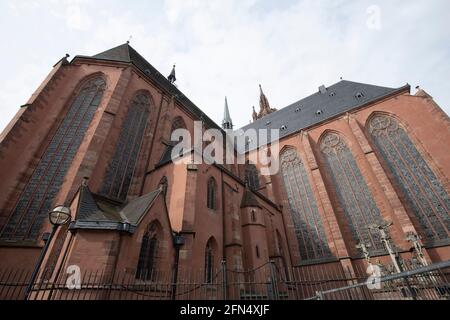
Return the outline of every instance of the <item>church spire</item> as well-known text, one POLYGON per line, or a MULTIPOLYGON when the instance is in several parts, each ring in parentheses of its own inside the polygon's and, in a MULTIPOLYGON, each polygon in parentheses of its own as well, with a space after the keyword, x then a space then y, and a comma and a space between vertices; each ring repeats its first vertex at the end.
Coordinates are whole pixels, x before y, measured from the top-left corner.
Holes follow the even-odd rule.
POLYGON ((227 97, 225 97, 224 118, 222 124, 222 128, 225 129, 233 129, 233 125, 229 110, 228 104, 227 97))
POLYGON ((266 96, 264 93, 261 85, 259 85, 260 89, 260 114, 263 116, 269 114, 271 110, 270 105, 266 96))
POLYGON ((263 91, 262 87, 263 86, 259 85, 260 89, 260 109, 259 114, 255 114, 257 113, 253 107, 253 114, 252 116, 254 121, 255 121, 263 117, 276 111, 278 110, 271 107, 267 98, 263 91))

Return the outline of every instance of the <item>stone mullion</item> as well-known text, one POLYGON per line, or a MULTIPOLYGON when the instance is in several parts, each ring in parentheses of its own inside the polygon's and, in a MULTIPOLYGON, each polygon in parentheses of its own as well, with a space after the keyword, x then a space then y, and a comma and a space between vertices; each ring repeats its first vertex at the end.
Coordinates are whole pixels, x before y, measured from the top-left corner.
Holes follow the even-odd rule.
MULTIPOLYGON (((138 107, 136 106, 135 114, 135 118, 139 119, 138 120, 134 132, 132 132, 131 138, 133 139, 133 143, 131 145, 130 153, 127 160, 126 159, 126 164, 124 169, 123 175, 118 193, 118 197, 120 200, 123 190, 125 181, 126 181, 128 174, 128 170, 130 165, 130 161, 133 161, 133 151, 135 150, 139 134, 145 132, 145 128, 143 131, 138 131, 141 127, 142 122, 145 121, 145 109, 143 113, 139 113, 138 107)), ((139 145, 139 149, 142 143, 142 139, 141 138, 141 142, 139 145)), ((128 135, 127 140, 131 139, 128 135)), ((139 151, 138 152, 138 153, 136 157, 138 157, 139 153, 139 151)), ((134 172, 134 167, 133 169, 133 174, 134 172)), ((136 162, 135 165, 136 167, 136 162)), ((130 183, 131 185, 131 180, 130 183)))
POLYGON ((373 150, 365 136, 354 118, 350 116, 349 120, 349 124, 355 137, 365 153, 365 156, 369 164, 372 169, 377 180, 383 187, 385 195, 393 213, 401 223, 400 226, 404 234, 411 231, 416 232, 405 209, 386 174, 379 161, 376 157, 373 150))
MULTIPOLYGON (((45 189, 43 196, 39 201, 39 205, 37 209, 33 214, 30 225, 27 231, 23 236, 27 236, 31 231, 38 213, 41 210, 42 206, 45 202, 48 191, 57 174, 60 167, 66 156, 71 144, 77 137, 76 133, 82 124, 82 122, 88 112, 93 100, 94 100, 99 91, 97 87, 93 95, 86 107, 85 112, 81 111, 82 113, 81 117, 78 123, 75 121, 79 120, 75 118, 79 115, 79 111, 82 110, 81 108, 89 95, 90 91, 86 94, 80 107, 76 114, 75 114, 58 146, 52 156, 53 160, 61 147, 61 143, 64 143, 64 137, 69 136, 69 140, 67 146, 63 152, 63 155, 60 161, 56 164, 51 162, 39 179, 39 183, 43 179, 47 172, 53 165, 51 164, 56 165, 55 170, 52 174, 52 177, 45 189), (73 123, 77 125, 76 129, 72 137, 68 133, 73 123)), ((28 203, 27 209, 25 211, 31 206, 34 196, 28 203)), ((20 225, 21 221, 17 224, 20 225)), ((23 214, 22 220, 24 216, 23 214)), ((16 230, 17 233, 17 227, 16 230)))
MULTIPOLYGON (((352 190, 359 208, 360 216, 364 222, 364 225, 360 225, 358 227, 363 233, 368 235, 371 241, 375 249, 376 245, 372 232, 362 230, 364 226, 368 227, 372 219, 373 219, 375 223, 377 219, 372 214, 370 203, 370 199, 367 198, 367 194, 365 189, 368 189, 367 185, 361 185, 357 175, 361 175, 361 172, 355 173, 353 169, 349 159, 346 159, 345 158, 348 170, 353 177, 358 189, 360 190, 360 193, 363 197, 365 201, 357 201, 359 200, 354 187, 350 182, 350 187, 352 190), (369 212, 370 218, 366 220, 366 216, 359 202, 363 202, 365 211, 366 210, 369 212), (369 219, 369 224, 368 222, 369 219)), ((361 178, 364 180, 361 182, 365 183, 364 178, 361 178)), ((347 151, 351 154, 350 150, 347 151)), ((355 169, 359 169, 357 166, 355 169)), ((344 172, 348 172, 345 169, 344 172)), ((341 163, 343 167, 345 166, 341 163)), ((355 167, 357 165, 355 162, 355 167)))
MULTIPOLYGON (((296 153, 296 160, 297 162, 294 166, 291 162, 291 167, 295 183, 296 190, 299 194, 300 198, 296 198, 296 203, 301 202, 301 209, 302 207, 301 216, 305 221, 305 225, 307 225, 307 227, 304 231, 302 227, 302 229, 306 234, 307 237, 311 243, 310 245, 312 249, 313 253, 314 256, 308 259, 313 259, 317 256, 315 248, 313 244, 314 242, 312 238, 309 223, 309 221, 306 208, 303 199, 301 197, 300 185, 299 180, 300 172, 299 174, 298 169, 296 173, 296 167, 298 167, 298 160, 299 162, 297 151, 295 151, 296 153)), ((306 249, 308 247, 306 243, 305 244, 306 249)))
MULTIPOLYGON (((41 175, 37 180, 36 186, 31 193, 31 198, 27 202, 26 206, 23 212, 19 217, 19 221, 15 223, 14 231, 12 237, 16 234, 18 226, 20 225, 31 203, 34 199, 36 195, 36 191, 39 187, 40 182, 46 174, 49 169, 55 156, 57 151, 64 140, 64 137, 69 129, 70 125, 68 125, 61 137, 56 147, 54 152, 50 155, 50 159, 46 165, 41 175)), ((5 225, 5 229, 7 227, 13 217, 13 215, 21 201, 22 195, 26 190, 28 185, 32 180, 35 172, 39 167, 42 161, 46 158, 47 152, 51 145, 55 136, 57 135, 59 130, 64 123, 64 119, 63 119, 55 132, 44 152, 41 158, 38 162, 27 183, 21 193, 12 211, 12 214, 5 225)), ((78 114, 79 108, 76 113, 73 115, 72 120, 70 120, 69 124, 73 122, 73 118, 78 114)), ((73 102, 71 106, 74 104, 78 97, 78 95, 73 102)), ((87 96, 86 94, 83 98, 83 103, 87 96)), ((72 112, 70 107, 68 113, 72 112)), ((82 90, 79 94, 81 94, 82 90)))
MULTIPOLYGON (((113 179, 110 192, 110 196, 117 198, 119 198, 125 173, 126 173, 128 159, 129 159, 131 155, 133 146, 128 143, 131 138, 135 135, 137 131, 137 127, 136 122, 139 122, 139 116, 135 109, 133 110, 135 106, 132 102, 125 119, 125 125, 127 125, 127 118, 131 117, 129 128, 124 128, 127 130, 127 134, 123 136, 120 133, 117 143, 124 142, 123 152, 119 155, 120 159, 118 166, 113 179), (121 137, 125 137, 123 141, 121 141, 121 137)), ((116 150, 113 157, 117 157, 117 150, 116 150)), ((123 123, 121 129, 124 130, 123 123)))
MULTIPOLYGON (((441 219, 440 215, 436 210, 431 200, 427 195, 427 193, 424 189, 421 184, 417 183, 417 185, 422 192, 426 200, 435 214, 436 217, 442 225, 446 228, 444 223, 441 219)), ((392 144, 399 156, 399 159, 404 163, 404 167, 409 171, 411 172, 411 169, 407 162, 401 154, 398 149, 393 143, 392 139, 388 135, 388 141, 392 144)), ((432 191, 432 192, 438 200, 443 206, 445 208, 447 207, 445 203, 442 202, 442 200, 439 195, 436 194, 436 190, 434 189, 427 176, 428 175, 422 173, 422 175, 428 183, 429 186, 432 191)), ((409 152, 408 148, 404 145, 402 141, 400 141, 400 143, 408 154, 412 160, 415 164, 418 170, 421 171, 420 166, 415 160, 414 158, 409 152)), ((417 177, 416 179, 414 174, 413 179, 417 181, 417 177)), ((447 233, 448 235, 448 231, 447 229, 447 233)))
MULTIPOLYGON (((290 182, 289 174, 285 174, 287 175, 284 175, 285 183, 287 190, 289 203, 290 203, 290 210, 291 214, 294 224, 295 236, 296 234, 297 241, 299 241, 297 234, 297 231, 300 231, 300 233, 302 240, 301 246, 303 247, 305 251, 306 259, 309 259, 308 250, 307 251, 306 239, 303 230, 301 226, 301 220, 299 226, 299 217, 294 216, 296 215, 300 215, 298 203, 297 202, 294 198, 294 193, 291 181, 290 182), (294 212, 292 212, 293 207, 295 208, 294 212), (289 200, 290 199, 292 199, 292 201, 289 200)), ((289 163, 287 168, 292 167, 292 163, 289 163)), ((300 254, 301 259, 301 255, 301 251, 300 254)))
POLYGON ((317 210, 317 218, 312 206, 311 201, 313 201, 316 199, 310 199, 308 196, 307 184, 309 184, 309 182, 308 177, 303 175, 303 171, 306 171, 304 167, 304 165, 299 156, 300 155, 297 155, 299 163, 300 178, 302 182, 303 189, 305 197, 306 197, 306 201, 308 205, 310 215, 309 216, 314 223, 315 229, 316 227, 317 236, 320 242, 317 249, 315 246, 312 248, 320 250, 322 254, 318 257, 316 253, 316 258, 320 257, 324 257, 326 255, 324 249, 324 248, 321 244, 322 241, 327 239, 322 239, 320 229, 322 229, 322 224, 320 218, 319 212, 317 210), (300 170, 300 168, 302 169, 304 170, 300 170), (304 179, 306 179, 306 183, 305 181, 304 179))
POLYGON ((338 257, 348 257, 349 254, 345 244, 344 238, 337 220, 336 215, 331 203, 331 200, 326 190, 324 181, 311 146, 308 134, 306 132, 303 136, 301 145, 306 156, 307 161, 304 163, 305 169, 311 171, 313 193, 317 194, 318 202, 317 202, 319 213, 322 212, 324 219, 328 225, 331 236, 332 242, 334 244, 335 252, 338 257))
MULTIPOLYGON (((392 155, 390 155, 385 149, 384 153, 385 152, 387 159, 391 158, 390 163, 397 169, 396 171, 403 181, 405 181, 404 185, 407 190, 405 191, 410 193, 415 196, 414 197, 416 200, 416 197, 411 189, 411 185, 406 181, 408 181, 404 176, 402 172, 399 167, 399 164, 392 160, 392 155)), ((428 222, 429 229, 436 235, 437 235, 437 231, 435 229, 433 225, 429 220, 426 214, 426 210, 423 207, 423 203, 422 205, 421 201, 415 201, 416 205, 421 212, 422 213, 422 217, 428 222)), ((421 218, 417 217, 418 221, 419 220, 421 218)), ((417 181, 415 181, 415 184, 417 184, 417 181)), ((398 155, 398 151, 396 150, 396 151, 398 155)), ((414 174, 412 173, 410 172, 410 174, 414 174)), ((413 180, 415 180, 414 177, 413 180)))
MULTIPOLYGON (((360 204, 347 174, 344 169, 342 162, 342 161, 338 155, 336 150, 333 151, 336 152, 336 159, 338 159, 339 166, 342 173, 345 177, 349 188, 352 192, 351 193, 354 200, 357 205, 358 211, 360 212, 360 216, 362 216, 365 222, 363 211, 362 213, 362 210, 360 204)), ((361 234, 360 226, 358 222, 354 219, 353 215, 348 211, 348 207, 346 208, 347 216, 348 214, 350 220, 353 224, 356 232, 358 235, 360 239, 359 238, 360 241, 364 240, 364 238, 363 234, 361 234)), ((375 245, 372 235, 370 232, 366 232, 369 237, 373 245, 375 245)), ((347 147, 347 152, 351 152, 347 147)), ((338 183, 338 181, 335 182, 338 183)))

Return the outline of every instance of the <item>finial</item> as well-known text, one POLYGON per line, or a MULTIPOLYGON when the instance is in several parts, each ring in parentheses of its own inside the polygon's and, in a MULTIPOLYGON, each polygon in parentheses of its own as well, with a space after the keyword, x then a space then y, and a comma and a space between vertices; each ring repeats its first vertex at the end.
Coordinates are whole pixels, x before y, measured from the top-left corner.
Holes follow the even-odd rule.
POLYGON ((168 79, 173 85, 176 81, 176 64, 174 64, 173 67, 171 74, 168 77, 168 79))
POLYGON ((131 34, 127 42, 125 43, 129 44, 130 44, 130 43, 132 39, 132 35, 131 34))

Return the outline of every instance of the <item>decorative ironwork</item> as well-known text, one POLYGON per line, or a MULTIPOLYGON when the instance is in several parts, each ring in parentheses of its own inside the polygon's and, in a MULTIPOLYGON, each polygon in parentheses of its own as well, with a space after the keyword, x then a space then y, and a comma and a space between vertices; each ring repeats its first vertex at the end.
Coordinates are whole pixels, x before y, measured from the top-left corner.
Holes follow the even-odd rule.
POLYGON ((404 129, 394 117, 382 114, 373 117, 369 123, 369 131, 373 141, 375 142, 376 150, 385 162, 393 177, 397 186, 400 188, 409 207, 410 211, 417 220, 420 226, 420 231, 424 236, 426 241, 446 240, 450 239, 449 233, 450 227, 450 220, 449 216, 450 208, 450 198, 442 184, 426 162, 409 137, 404 129))
POLYGON ((352 235, 357 243, 371 244, 368 250, 372 253, 380 251, 384 252, 384 248, 378 233, 372 230, 368 230, 369 225, 375 223, 381 223, 382 220, 380 212, 376 205, 367 185, 350 150, 342 139, 338 134, 329 132, 323 139, 321 145, 321 151, 325 156, 335 187, 336 192, 352 235))
POLYGON ((140 152, 142 143, 144 139, 144 135, 148 122, 150 111, 150 100, 146 94, 139 94, 133 100, 123 123, 119 138, 117 142, 114 156, 109 164, 102 188, 102 193, 116 199, 122 200, 126 200, 140 152))
POLYGON ((2 231, 1 238, 11 240, 36 240, 39 236, 40 230, 45 219, 52 206, 54 200, 60 189, 63 182, 87 130, 102 99, 106 84, 102 78, 98 77, 84 84, 69 108, 64 118, 38 163, 28 182, 23 190, 17 203, 11 214, 8 222, 2 231))
POLYGON ((280 157, 281 167, 285 189, 287 194, 299 248, 301 258, 303 261, 321 259, 331 257, 331 252, 329 248, 327 239, 325 235, 323 224, 306 170, 295 149, 290 148, 283 152, 280 157))

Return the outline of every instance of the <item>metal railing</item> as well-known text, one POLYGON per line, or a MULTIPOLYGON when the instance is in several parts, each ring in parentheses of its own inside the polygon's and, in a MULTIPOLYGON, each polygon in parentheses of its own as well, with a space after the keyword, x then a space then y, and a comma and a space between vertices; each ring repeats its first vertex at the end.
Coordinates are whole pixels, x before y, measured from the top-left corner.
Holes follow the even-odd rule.
POLYGON ((175 279, 173 270, 161 271, 153 271, 149 276, 145 275, 137 279, 134 270, 112 274, 101 271, 85 271, 78 277, 74 274, 63 274, 55 279, 53 270, 47 270, 41 274, 32 286, 31 293, 25 298, 26 291, 32 272, 23 270, 0 270, 0 300, 97 300, 322 300, 384 300, 388 299, 401 300, 450 299, 450 260, 425 267, 415 267, 405 264, 404 268, 405 272, 385 275, 374 280, 378 283, 372 283, 372 290, 368 286, 368 276, 364 264, 354 262, 351 268, 344 268, 340 262, 290 268, 283 268, 273 261, 253 270, 228 270, 225 263, 209 277, 205 277, 205 270, 179 270, 175 279))

